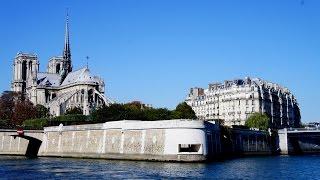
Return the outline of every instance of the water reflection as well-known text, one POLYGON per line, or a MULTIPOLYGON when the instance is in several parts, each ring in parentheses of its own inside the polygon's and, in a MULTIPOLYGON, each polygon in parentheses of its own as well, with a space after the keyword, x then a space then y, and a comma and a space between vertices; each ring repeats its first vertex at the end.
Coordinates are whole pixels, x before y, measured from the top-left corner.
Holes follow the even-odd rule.
POLYGON ((29 159, 22 157, 18 157, 0 156, 0 177, 18 179, 22 178, 33 179, 37 178, 54 179, 69 178, 86 179, 127 178, 159 179, 166 178, 206 178, 229 179, 293 179, 304 179, 317 178, 320 172, 320 170, 317 168, 320 163, 320 156, 285 156, 259 157, 241 158, 219 162, 206 163, 172 163, 154 162, 132 161, 98 160, 73 159, 53 158, 47 158, 29 159))

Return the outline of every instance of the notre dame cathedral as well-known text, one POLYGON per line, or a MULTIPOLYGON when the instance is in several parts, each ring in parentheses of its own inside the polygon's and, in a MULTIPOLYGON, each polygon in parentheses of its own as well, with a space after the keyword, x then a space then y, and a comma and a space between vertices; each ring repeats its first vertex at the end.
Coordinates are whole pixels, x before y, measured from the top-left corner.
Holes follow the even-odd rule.
POLYGON ((62 56, 52 57, 49 61, 46 72, 39 72, 39 61, 36 55, 27 53, 18 53, 14 59, 13 68, 13 78, 11 86, 12 91, 21 92, 34 104, 41 104, 48 108, 49 108, 51 115, 58 116, 64 113, 68 108, 79 107, 83 110, 83 115, 89 115, 91 110, 102 105, 108 105, 112 102, 106 98, 104 94, 105 85, 103 80, 100 77, 92 75, 88 67, 84 67, 73 71, 69 38, 69 26, 68 17, 67 15, 66 23, 64 47, 62 56))

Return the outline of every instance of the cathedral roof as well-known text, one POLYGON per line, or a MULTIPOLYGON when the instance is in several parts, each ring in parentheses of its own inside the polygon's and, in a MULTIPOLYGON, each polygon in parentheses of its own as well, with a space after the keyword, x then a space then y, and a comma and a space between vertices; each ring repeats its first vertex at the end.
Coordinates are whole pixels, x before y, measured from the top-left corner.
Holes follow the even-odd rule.
POLYGON ((47 73, 39 72, 37 75, 37 84, 41 86, 57 87, 60 86, 61 76, 58 74, 51 73, 47 73))
POLYGON ((65 79, 61 85, 63 85, 62 86, 71 84, 76 83, 99 83, 99 78, 92 76, 88 68, 81 68, 81 69, 68 73, 67 77, 65 79))

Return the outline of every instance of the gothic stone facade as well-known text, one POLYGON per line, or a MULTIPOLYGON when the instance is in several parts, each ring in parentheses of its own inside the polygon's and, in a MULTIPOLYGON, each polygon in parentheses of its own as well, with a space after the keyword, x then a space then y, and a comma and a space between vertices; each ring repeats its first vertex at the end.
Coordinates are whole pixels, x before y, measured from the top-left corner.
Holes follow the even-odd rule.
POLYGON ((104 104, 108 105, 110 103, 104 95, 104 90, 105 86, 104 81, 100 78, 91 74, 89 68, 85 67, 75 71, 72 70, 71 55, 69 40, 69 33, 68 20, 67 18, 65 41, 64 48, 62 56, 54 57, 50 59, 46 72, 39 72, 39 63, 38 58, 35 54, 22 53, 18 53, 14 60, 13 67, 13 78, 11 86, 12 91, 21 92, 34 104, 40 104, 45 106, 50 109, 50 113, 55 116, 58 116, 64 113, 68 108, 79 107, 83 110, 83 114, 88 115, 93 108, 104 104))
POLYGON ((268 82, 258 78, 247 78, 243 79, 227 80, 223 83, 217 83, 209 84, 209 88, 205 89, 196 87, 191 89, 186 99, 186 103, 191 106, 199 119, 209 120, 210 119, 223 120, 225 125, 231 126, 232 125, 244 125, 248 117, 255 112, 265 113, 270 117, 271 121, 270 123, 275 127, 294 127, 300 125, 300 110, 297 101, 291 92, 286 88, 274 83, 268 82))

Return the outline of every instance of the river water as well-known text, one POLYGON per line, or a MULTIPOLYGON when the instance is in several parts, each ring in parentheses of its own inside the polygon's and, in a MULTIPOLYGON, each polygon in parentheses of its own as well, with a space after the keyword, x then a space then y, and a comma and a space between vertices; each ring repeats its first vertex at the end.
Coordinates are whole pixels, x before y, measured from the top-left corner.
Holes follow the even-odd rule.
POLYGON ((189 179, 201 178, 226 179, 320 179, 320 155, 310 155, 306 156, 275 156, 253 157, 237 158, 218 162, 204 163, 175 163, 132 161, 105 160, 87 159, 51 158, 45 158, 29 159, 22 157, 4 156, 0 156, 0 179, 91 179, 112 179, 116 178, 123 179, 136 179, 134 178, 146 179, 191 178, 189 179))

